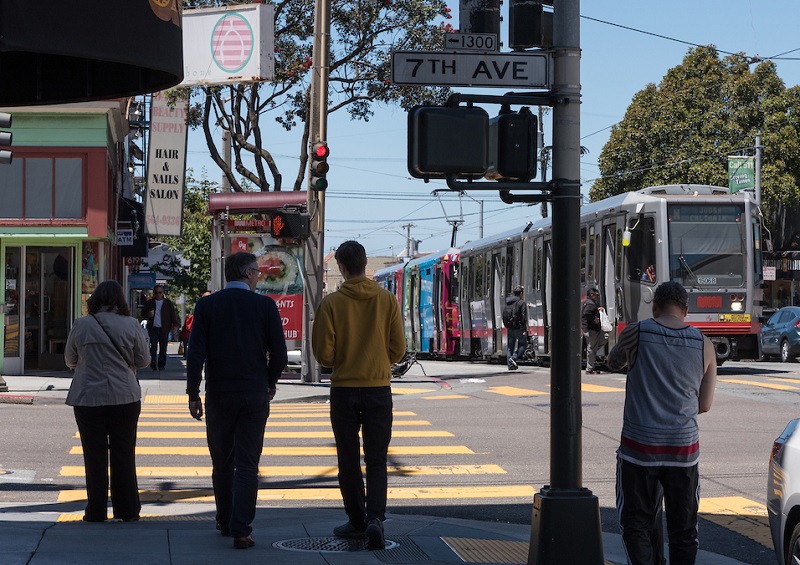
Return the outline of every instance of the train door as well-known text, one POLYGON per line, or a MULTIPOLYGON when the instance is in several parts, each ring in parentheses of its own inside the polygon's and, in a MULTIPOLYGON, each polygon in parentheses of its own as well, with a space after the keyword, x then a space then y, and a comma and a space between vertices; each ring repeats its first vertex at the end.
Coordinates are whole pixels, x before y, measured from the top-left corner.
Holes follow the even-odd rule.
POLYGON ((487 260, 491 260, 491 278, 489 286, 489 294, 487 303, 491 304, 491 315, 490 320, 492 329, 490 342, 488 343, 488 347, 485 351, 493 357, 504 352, 505 342, 503 333, 502 312, 505 305, 505 270, 507 262, 507 258, 505 250, 496 250, 491 253, 491 259, 487 254, 487 260))
POLYGON ((601 293, 607 313, 614 327, 613 331, 609 333, 608 348, 609 352, 616 342, 617 330, 617 322, 621 319, 619 310, 620 306, 621 285, 617 273, 616 264, 617 248, 621 241, 621 230, 617 230, 616 223, 607 223, 602 226, 601 259, 602 278, 601 287, 601 293))
POLYGON ((461 282, 459 290, 460 334, 460 350, 461 354, 467 356, 471 355, 473 351, 472 342, 472 315, 470 305, 471 296, 474 291, 474 273, 472 257, 462 255, 460 259, 460 280, 461 282))
POLYGON ((443 278, 440 264, 435 264, 431 267, 432 271, 432 288, 433 292, 432 301, 433 328, 432 345, 432 352, 439 353, 443 350, 443 318, 441 312, 444 305, 442 299, 443 295, 442 288, 443 278))
POLYGON ((474 259, 473 273, 474 281, 474 289, 470 297, 471 329, 474 337, 473 348, 474 354, 483 355, 488 351, 488 345, 490 338, 491 326, 489 320, 491 315, 490 306, 487 301, 488 289, 490 277, 491 265, 489 261, 490 257, 484 254, 475 254, 474 259))
POLYGON ((545 239, 543 246, 542 276, 543 286, 543 304, 542 308, 543 316, 543 326, 544 332, 543 339, 546 349, 548 356, 552 350, 552 318, 553 314, 552 309, 552 287, 554 283, 552 275, 553 271, 552 266, 552 239, 545 239))
POLYGON ((412 269, 409 275, 409 306, 410 340, 411 351, 421 351, 421 343, 419 311, 419 271, 416 269, 412 269))
POLYGON ((418 282, 419 288, 417 310, 419 318, 419 351, 430 354, 433 351, 432 346, 435 332, 434 327, 434 309, 432 296, 433 294, 433 266, 420 266, 418 282))

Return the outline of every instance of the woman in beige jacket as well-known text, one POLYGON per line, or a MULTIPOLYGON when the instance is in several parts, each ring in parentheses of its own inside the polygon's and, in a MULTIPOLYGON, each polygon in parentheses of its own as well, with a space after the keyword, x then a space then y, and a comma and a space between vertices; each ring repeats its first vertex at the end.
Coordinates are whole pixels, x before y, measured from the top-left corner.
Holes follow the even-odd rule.
POLYGON ((121 286, 115 281, 107 281, 99 284, 88 300, 88 315, 75 321, 66 343, 65 360, 68 366, 75 369, 66 404, 73 406, 83 449, 88 500, 83 521, 100 522, 107 520, 110 454, 110 481, 113 517, 125 521, 138 521, 141 507, 136 476, 135 453, 136 433, 141 406, 141 390, 136 374, 136 368, 146 367, 150 361, 149 349, 143 329, 136 319, 132 317, 121 286))

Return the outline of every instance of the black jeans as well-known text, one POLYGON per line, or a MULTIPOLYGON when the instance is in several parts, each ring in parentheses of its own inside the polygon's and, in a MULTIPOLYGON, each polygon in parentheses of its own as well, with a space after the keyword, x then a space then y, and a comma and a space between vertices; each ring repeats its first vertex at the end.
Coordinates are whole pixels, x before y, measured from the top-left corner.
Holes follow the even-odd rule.
POLYGON ((110 483, 113 513, 114 518, 123 519, 138 517, 141 509, 136 472, 135 453, 137 425, 141 409, 141 401, 128 404, 91 407, 81 406, 74 406, 74 413, 80 434, 86 473, 87 496, 88 500, 85 512, 87 520, 96 521, 105 520, 107 516, 110 465, 110 483))
POLYGON ((384 520, 387 500, 387 459, 392 427, 392 402, 391 387, 332 387, 330 391, 330 416, 336 443, 339 469, 338 477, 345 510, 351 523, 359 525, 373 518, 384 520), (364 461, 366 469, 366 493, 361 467, 359 428, 363 438, 364 461))
POLYGON ((265 427, 269 412, 269 403, 267 391, 255 392, 206 393, 206 416, 207 440, 213 464, 212 481, 217 510, 216 521, 224 529, 229 527, 232 537, 248 536, 252 531, 251 523, 254 519, 258 488, 258 466, 263 446, 265 427))
POLYGON ((148 321, 148 332, 150 343, 151 367, 155 368, 157 363, 158 369, 162 369, 166 366, 167 350, 170 328, 156 327, 152 327, 148 321), (158 351, 158 357, 156 356, 158 351))
POLYGON ((664 466, 641 466, 618 458, 617 477, 617 506, 624 544, 629 561, 633 565, 660 565, 664 563, 662 513, 662 500, 665 508, 669 545, 669 564, 674 565, 694 565, 698 549, 699 465, 688 467, 664 466))

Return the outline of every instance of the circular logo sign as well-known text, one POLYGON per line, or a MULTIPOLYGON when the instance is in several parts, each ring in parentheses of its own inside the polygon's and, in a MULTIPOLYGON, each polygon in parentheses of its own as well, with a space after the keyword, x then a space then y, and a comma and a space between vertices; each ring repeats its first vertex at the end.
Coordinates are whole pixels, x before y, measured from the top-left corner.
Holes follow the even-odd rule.
POLYGON ((227 72, 236 72, 242 69, 249 61, 254 49, 254 34, 249 22, 239 14, 231 13, 224 16, 219 20, 212 31, 211 40, 211 47, 213 60, 221 69, 227 72))

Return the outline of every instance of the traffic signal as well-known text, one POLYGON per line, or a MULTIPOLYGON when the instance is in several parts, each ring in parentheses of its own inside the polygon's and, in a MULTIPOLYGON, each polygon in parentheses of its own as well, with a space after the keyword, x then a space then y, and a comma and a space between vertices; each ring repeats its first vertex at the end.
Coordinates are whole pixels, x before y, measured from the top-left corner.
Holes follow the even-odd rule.
POLYGON ((311 190, 318 191, 325 191, 328 186, 326 175, 329 170, 329 165, 327 161, 330 151, 326 142, 318 142, 313 145, 311 153, 310 176, 309 186, 311 190))
MULTIPOLYGON (((0 147, 10 147, 12 143, 12 133, 10 132, 0 131, 0 147)), ((12 121, 12 114, 0 112, 0 128, 10 128, 12 121)), ((0 164, 10 164, 12 161, 12 152, 9 150, 0 150, 0 164)))
POLYGON ((280 239, 301 239, 308 238, 310 234, 310 227, 309 214, 294 210, 277 210, 272 213, 271 218, 271 234, 273 238, 280 239))
POLYGON ((454 174, 460 177, 480 178, 485 174, 488 166, 488 141, 489 119, 487 112, 482 108, 469 106, 457 107, 417 106, 411 109, 408 116, 408 171, 414 178, 445 178, 445 174, 454 174))
POLYGON ((485 178, 492 180, 500 179, 527 182, 536 176, 537 166, 537 117, 526 107, 522 107, 517 113, 507 110, 490 120, 489 145, 489 167, 485 178))

